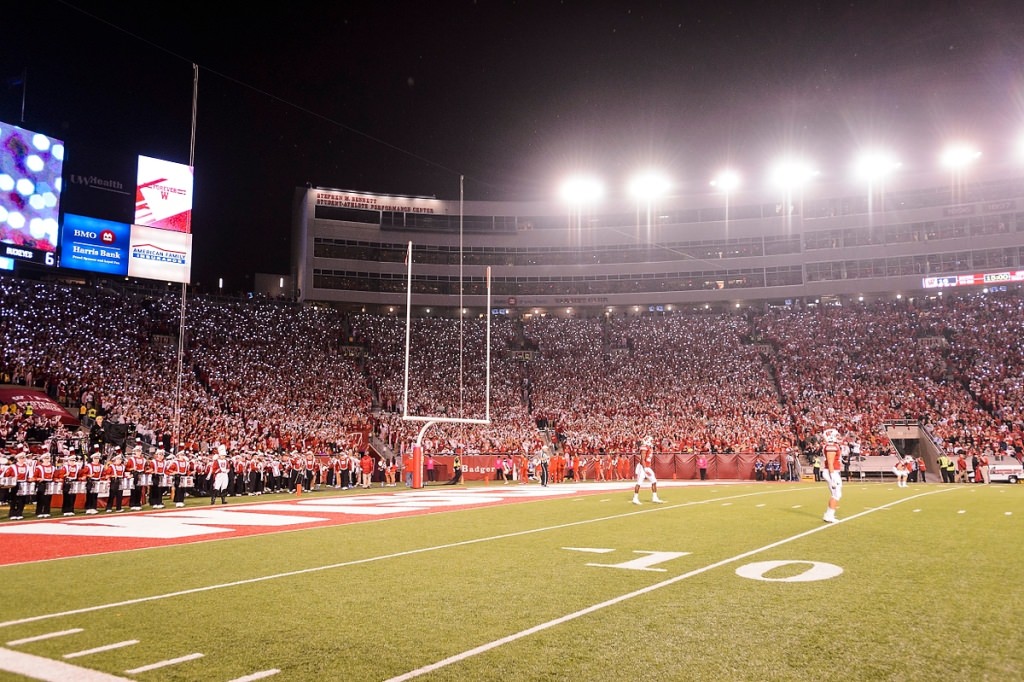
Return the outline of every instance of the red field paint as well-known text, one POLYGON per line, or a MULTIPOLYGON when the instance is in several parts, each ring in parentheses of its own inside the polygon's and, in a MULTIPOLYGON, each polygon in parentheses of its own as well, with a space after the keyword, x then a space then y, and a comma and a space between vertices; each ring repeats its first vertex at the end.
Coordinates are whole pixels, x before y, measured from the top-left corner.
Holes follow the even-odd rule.
POLYGON ((84 516, 0 525, 0 566, 173 545, 359 522, 370 519, 393 518, 436 512, 513 503, 537 499, 587 494, 623 494, 632 483, 628 482, 553 486, 518 486, 507 488, 436 488, 380 494, 327 497, 306 496, 276 501, 230 505, 199 506, 127 514, 84 516))

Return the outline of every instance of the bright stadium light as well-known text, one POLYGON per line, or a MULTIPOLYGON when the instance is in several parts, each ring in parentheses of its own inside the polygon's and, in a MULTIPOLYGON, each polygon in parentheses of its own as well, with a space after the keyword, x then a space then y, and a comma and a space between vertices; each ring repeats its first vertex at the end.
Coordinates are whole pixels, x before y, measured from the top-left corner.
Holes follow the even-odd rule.
POLYGON ((788 190, 800 189, 819 173, 810 163, 804 160, 790 158, 781 160, 774 166, 771 176, 774 183, 788 190))
POLYGON ((981 152, 972 145, 964 143, 956 143, 946 148, 941 155, 940 159, 943 166, 955 170, 961 169, 972 163, 981 156, 981 152))
POLYGON ((710 185, 715 188, 724 193, 729 194, 739 187, 741 179, 738 173, 732 170, 727 169, 718 173, 716 177, 710 181, 710 185))
POLYGON ((672 186, 668 178, 660 172, 651 170, 636 175, 630 182, 628 186, 629 193, 638 200, 645 201, 652 201, 665 195, 672 186))
POLYGON ((858 180, 870 183, 875 183, 884 180, 902 165, 891 152, 883 150, 866 150, 859 155, 854 163, 854 173, 858 180))
POLYGON ((571 177, 562 183, 559 193, 562 199, 571 205, 576 206, 593 203, 603 197, 604 191, 603 183, 597 177, 580 175, 571 177))

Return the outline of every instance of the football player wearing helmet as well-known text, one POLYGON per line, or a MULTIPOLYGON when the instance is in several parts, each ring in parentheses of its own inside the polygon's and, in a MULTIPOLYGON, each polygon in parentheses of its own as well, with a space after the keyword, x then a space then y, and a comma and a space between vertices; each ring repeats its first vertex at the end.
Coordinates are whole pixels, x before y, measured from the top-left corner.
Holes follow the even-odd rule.
POLYGON ((822 520, 828 523, 834 523, 838 521, 835 515, 842 495, 842 447, 839 431, 833 427, 824 431, 822 435, 824 444, 822 452, 825 466, 823 477, 829 487, 829 496, 828 505, 822 520))

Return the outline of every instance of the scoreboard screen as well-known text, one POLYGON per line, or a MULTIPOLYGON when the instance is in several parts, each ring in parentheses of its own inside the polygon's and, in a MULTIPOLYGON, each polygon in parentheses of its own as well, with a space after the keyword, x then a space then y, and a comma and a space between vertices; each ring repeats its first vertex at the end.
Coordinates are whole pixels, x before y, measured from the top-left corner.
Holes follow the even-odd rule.
POLYGON ((57 265, 56 256, 59 233, 58 219, 65 145, 60 140, 0 121, 0 258, 28 261, 51 266, 57 265))

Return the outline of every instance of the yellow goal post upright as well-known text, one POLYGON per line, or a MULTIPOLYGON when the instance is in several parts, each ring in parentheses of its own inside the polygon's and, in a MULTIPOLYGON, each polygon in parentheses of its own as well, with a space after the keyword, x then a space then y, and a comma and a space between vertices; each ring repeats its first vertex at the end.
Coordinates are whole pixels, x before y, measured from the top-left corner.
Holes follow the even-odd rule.
MULTIPOLYGON (((485 279, 486 284, 485 393, 485 418, 450 417, 437 415, 409 415, 409 383, 411 348, 412 306, 413 281, 412 276, 413 254, 413 242, 408 243, 406 258, 407 270, 406 334, 405 343, 403 402, 403 420, 420 422, 424 422, 412 446, 412 461, 413 471, 412 488, 417 489, 423 488, 423 461, 422 440, 425 433, 432 425, 439 423, 482 425, 490 424, 491 365, 491 267, 487 266, 485 279)), ((465 314, 462 299, 461 252, 460 254, 460 290, 459 313, 460 326, 463 324, 465 314)), ((460 346, 460 383, 461 379, 462 348, 460 346)), ((462 393, 460 384, 460 406, 462 393)))

